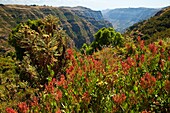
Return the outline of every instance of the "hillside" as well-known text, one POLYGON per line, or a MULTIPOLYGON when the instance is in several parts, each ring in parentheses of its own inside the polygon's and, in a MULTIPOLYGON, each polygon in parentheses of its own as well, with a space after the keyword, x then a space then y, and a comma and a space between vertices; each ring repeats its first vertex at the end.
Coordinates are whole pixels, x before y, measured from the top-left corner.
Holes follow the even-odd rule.
POLYGON ((149 19, 142 22, 140 22, 132 26, 128 29, 127 33, 131 35, 131 36, 135 36, 135 35, 139 34, 143 37, 142 38, 146 40, 146 39, 150 39, 150 41, 153 41, 159 38, 170 38, 170 7, 165 7, 167 8, 164 8, 153 16, 153 17, 149 19))
POLYGON ((104 18, 101 12, 102 11, 95 11, 85 7, 79 6, 75 7, 61 7, 69 10, 70 10, 77 14, 79 16, 85 18, 94 18, 96 20, 100 21, 104 21, 104 18))
POLYGON ((109 9, 105 10, 102 11, 104 18, 112 23, 114 28, 118 31, 123 32, 130 26, 132 26, 134 24, 143 20, 145 20, 149 18, 158 12, 161 9, 147 8, 119 8, 110 10, 109 9))
MULTIPOLYGON (((7 37, 9 34, 12 28, 14 27, 21 22, 25 22, 29 19, 32 20, 42 18, 50 14, 56 16, 60 19, 63 28, 71 39, 72 39, 75 44, 76 47, 81 47, 83 43, 91 43, 89 42, 93 41, 93 34, 101 28, 104 27, 108 27, 113 26, 108 22, 104 21, 104 19, 100 19, 104 17, 102 17, 101 12, 97 11, 96 12, 89 9, 86 11, 89 15, 92 11, 93 14, 90 19, 86 19, 90 17, 87 16, 86 18, 87 13, 82 14, 85 16, 79 16, 81 15, 77 11, 69 10, 68 8, 60 7, 39 6, 34 6, 36 5, 31 6, 17 5, 2 5, 1 3, 0 10, 0 37, 7 37), (97 19, 93 17, 95 17, 100 17, 97 19)), ((78 10, 84 9, 86 8, 81 7, 80 6, 78 10)))

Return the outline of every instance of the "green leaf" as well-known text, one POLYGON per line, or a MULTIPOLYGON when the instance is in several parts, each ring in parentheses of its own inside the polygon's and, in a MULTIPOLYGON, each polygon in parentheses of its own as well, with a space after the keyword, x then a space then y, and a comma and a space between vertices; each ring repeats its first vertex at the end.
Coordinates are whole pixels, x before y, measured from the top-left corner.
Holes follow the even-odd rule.
POLYGON ((130 113, 135 113, 134 110, 131 110, 130 113))
POLYGON ((125 103, 123 106, 123 107, 125 111, 128 110, 128 103, 125 103))
POLYGON ((138 91, 138 87, 136 86, 134 86, 133 89, 136 93, 138 91))

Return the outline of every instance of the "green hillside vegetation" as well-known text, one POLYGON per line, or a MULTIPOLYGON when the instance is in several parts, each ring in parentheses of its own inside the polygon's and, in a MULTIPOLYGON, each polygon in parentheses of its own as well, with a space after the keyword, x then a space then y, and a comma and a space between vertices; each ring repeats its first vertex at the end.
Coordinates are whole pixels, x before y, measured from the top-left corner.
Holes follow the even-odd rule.
POLYGON ((17 27, 13 29, 8 40, 9 44, 15 48, 15 51, 11 51, 0 56, 0 112, 3 113, 81 113, 129 113, 152 113, 156 112, 165 113, 169 113, 170 109, 170 42, 166 40, 158 40, 145 46, 145 42, 139 36, 136 42, 128 38, 124 37, 118 32, 117 32, 112 28, 102 28, 95 33, 95 40, 88 46, 93 50, 90 54, 86 54, 89 52, 87 48, 84 49, 85 52, 76 51, 76 49, 70 48, 67 42, 67 35, 61 27, 60 19, 50 15, 42 19, 34 20, 30 20, 24 23, 20 23, 17 27))
POLYGON ((138 33, 141 37, 142 35, 142 39, 147 40, 150 42, 152 42, 158 39, 163 39, 170 38, 170 7, 167 7, 163 9, 156 14, 156 15, 149 19, 142 22, 140 22, 136 24, 135 24, 128 29, 127 33, 131 34, 130 35, 130 36, 137 37, 138 33))
POLYGON ((0 14, 2 18, 0 18, 1 31, 0 46, 0 113, 137 113, 170 113, 170 54, 169 27, 169 16, 170 6, 164 9, 149 20, 139 23, 130 28, 125 37, 110 27, 106 27, 100 12, 91 11, 83 7, 70 8, 66 7, 57 8, 45 6, 0 5, 0 14), (74 42, 80 49, 72 48, 74 42), (91 18, 95 15, 99 15, 95 18, 91 18), (10 34, 8 38, 4 35, 10 34))
MULTIPOLYGON (((85 15, 80 17, 78 14, 73 11, 66 8, 62 8, 46 6, 35 6, 13 5, 1 5, 0 8, 0 17, 1 15, 0 22, 0 37, 8 37, 9 34, 12 28, 19 24, 19 23, 28 21, 28 19, 33 20, 43 18, 48 15, 50 14, 59 18, 62 24, 62 28, 67 31, 66 32, 70 38, 71 45, 75 46, 79 48, 84 44, 82 43, 89 43, 93 41, 93 34, 103 27, 110 27, 112 26, 110 23, 103 20, 96 20, 95 17, 87 19, 86 15, 82 14, 80 15, 85 15)), ((92 13, 98 15, 101 19, 102 15, 96 11, 88 10, 90 15, 91 11, 92 13)))

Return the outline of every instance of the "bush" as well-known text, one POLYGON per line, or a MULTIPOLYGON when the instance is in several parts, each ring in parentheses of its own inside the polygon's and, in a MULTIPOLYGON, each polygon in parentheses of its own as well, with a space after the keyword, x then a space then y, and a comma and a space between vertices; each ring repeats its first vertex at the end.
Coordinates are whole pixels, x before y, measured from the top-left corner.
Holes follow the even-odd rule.
POLYGON ((59 74, 64 72, 64 68, 66 63, 65 53, 66 47, 66 37, 64 32, 60 26, 59 25, 59 19, 49 15, 43 19, 32 21, 30 20, 26 23, 22 23, 15 28, 12 32, 9 38, 9 43, 13 46, 15 47, 17 57, 20 61, 20 63, 18 64, 20 72, 20 79, 26 81, 28 81, 30 86, 33 87, 39 87, 47 82, 48 77, 56 78, 60 78, 59 74))
POLYGON ((45 90, 39 94, 39 96, 33 98, 31 102, 32 103, 22 104, 28 107, 24 107, 27 112, 43 112, 47 111, 52 112, 68 112, 93 112, 97 113, 100 112, 104 113, 113 112, 132 112, 130 113, 137 112, 163 112, 167 113, 170 111, 169 106, 170 101, 169 98, 170 92, 169 88, 170 84, 170 75, 169 77, 170 69, 170 44, 166 42, 162 41, 156 42, 149 45, 145 46, 143 41, 138 38, 139 44, 135 46, 136 50, 135 54, 130 54, 129 47, 123 49, 126 50, 123 55, 117 54, 116 49, 109 48, 105 48, 98 52, 94 53, 91 55, 83 55, 70 49, 67 50, 67 57, 70 61, 67 69, 66 70, 66 77, 62 74, 60 80, 52 79, 49 83, 45 85, 45 90), (127 58, 123 56, 129 54, 127 58))

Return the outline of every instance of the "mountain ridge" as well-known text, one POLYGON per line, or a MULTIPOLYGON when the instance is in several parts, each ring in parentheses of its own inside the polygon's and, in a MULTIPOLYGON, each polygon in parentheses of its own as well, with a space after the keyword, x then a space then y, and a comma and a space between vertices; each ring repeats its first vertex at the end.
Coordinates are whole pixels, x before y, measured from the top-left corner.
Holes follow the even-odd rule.
MULTIPOLYGON (((42 6, 38 6, 34 5, 30 6, 26 5, 0 5, 0 36, 3 37, 5 36, 6 37, 8 36, 12 28, 14 27, 21 22, 26 22, 28 19, 33 20, 43 18, 48 15, 50 14, 59 18, 62 24, 63 29, 64 29, 74 43, 75 46, 79 48, 84 44, 82 43, 89 43, 94 40, 93 38, 93 34, 103 27, 112 27, 111 23, 107 22, 103 20, 97 20, 94 18, 88 18, 90 17, 84 18, 87 16, 82 14, 81 13, 82 16, 79 15, 72 10, 69 10, 65 8, 60 7, 42 6)), ((90 11, 93 11, 91 10, 87 9, 90 11)), ((95 10, 94 12, 91 13, 95 13, 95 10)))
POLYGON ((121 32, 125 32, 126 29, 136 23, 147 19, 153 16, 161 9, 157 8, 148 8, 140 7, 138 8, 119 8, 103 10, 102 13, 105 19, 111 22, 113 26, 117 31, 121 32))
POLYGON ((170 38, 170 6, 164 8, 158 12, 152 17, 147 20, 145 20, 141 22, 137 23, 130 27, 128 29, 126 33, 130 35, 130 37, 134 37, 135 39, 136 35, 139 35, 140 33, 141 38, 145 40, 149 40, 149 42, 152 42, 158 39, 170 38))

